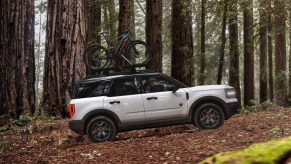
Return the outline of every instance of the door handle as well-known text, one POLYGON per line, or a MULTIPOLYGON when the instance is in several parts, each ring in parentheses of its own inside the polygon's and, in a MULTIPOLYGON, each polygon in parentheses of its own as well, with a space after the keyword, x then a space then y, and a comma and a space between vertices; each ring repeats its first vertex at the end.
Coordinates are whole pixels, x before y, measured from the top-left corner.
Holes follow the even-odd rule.
POLYGON ((156 97, 148 97, 147 100, 152 100, 152 99, 156 100, 158 98, 156 97))
POLYGON ((111 104, 120 104, 120 101, 111 101, 113 102, 108 102, 111 104))

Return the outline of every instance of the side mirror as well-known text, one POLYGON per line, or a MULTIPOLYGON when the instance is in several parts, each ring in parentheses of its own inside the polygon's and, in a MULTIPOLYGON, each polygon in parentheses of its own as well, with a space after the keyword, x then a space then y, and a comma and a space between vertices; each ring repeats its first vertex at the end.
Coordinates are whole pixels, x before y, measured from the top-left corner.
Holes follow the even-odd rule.
POLYGON ((177 87, 173 87, 172 89, 172 93, 176 93, 177 89, 178 90, 180 89, 177 87))

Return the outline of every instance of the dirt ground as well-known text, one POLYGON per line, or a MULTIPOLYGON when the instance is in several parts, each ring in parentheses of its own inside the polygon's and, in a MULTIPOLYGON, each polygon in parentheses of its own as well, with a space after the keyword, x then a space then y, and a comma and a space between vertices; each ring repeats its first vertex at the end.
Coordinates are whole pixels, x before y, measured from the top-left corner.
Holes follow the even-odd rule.
POLYGON ((238 114, 226 121, 222 128, 212 130, 200 131, 191 124, 151 129, 139 130, 121 133, 117 137, 114 141, 102 143, 90 143, 87 138, 78 135, 68 129, 68 119, 64 120, 58 120, 36 121, 23 128, 0 133, 0 163, 196 163, 216 153, 240 149, 252 144, 285 137, 291 135, 291 109, 274 109, 266 111, 248 114, 238 114))

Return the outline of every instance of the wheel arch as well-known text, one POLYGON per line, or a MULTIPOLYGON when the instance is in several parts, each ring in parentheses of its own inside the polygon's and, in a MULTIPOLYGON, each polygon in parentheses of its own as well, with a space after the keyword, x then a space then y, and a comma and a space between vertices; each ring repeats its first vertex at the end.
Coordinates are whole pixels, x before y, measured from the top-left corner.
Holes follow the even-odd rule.
POLYGON ((227 117, 227 116, 224 105, 222 105, 226 103, 221 99, 217 97, 213 96, 208 96, 200 98, 197 100, 191 105, 188 117, 189 122, 193 122, 194 120, 194 114, 198 108, 199 107, 204 104, 207 103, 212 103, 218 105, 222 110, 225 117, 226 119, 227 117))
POLYGON ((84 120, 84 130, 84 134, 86 134, 86 130, 85 129, 86 129, 88 124, 90 120, 97 116, 105 116, 111 119, 114 123, 116 126, 118 132, 119 129, 119 125, 120 127, 121 122, 118 116, 113 112, 109 110, 105 109, 97 109, 92 111, 91 111, 84 116, 82 120, 84 120))

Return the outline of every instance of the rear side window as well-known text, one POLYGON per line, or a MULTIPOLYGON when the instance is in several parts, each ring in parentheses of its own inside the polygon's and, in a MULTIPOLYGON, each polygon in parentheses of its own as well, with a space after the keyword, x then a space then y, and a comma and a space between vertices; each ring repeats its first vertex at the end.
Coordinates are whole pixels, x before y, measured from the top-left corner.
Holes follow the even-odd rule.
POLYGON ((137 87, 135 78, 125 78, 121 79, 115 79, 111 89, 111 96, 118 96, 131 95, 140 93, 140 89, 137 87))
POLYGON ((96 97, 100 96, 104 96, 108 94, 109 90, 110 87, 112 82, 110 81, 92 81, 94 82, 79 83, 76 85, 74 90, 73 97, 74 99, 79 98, 96 97))

